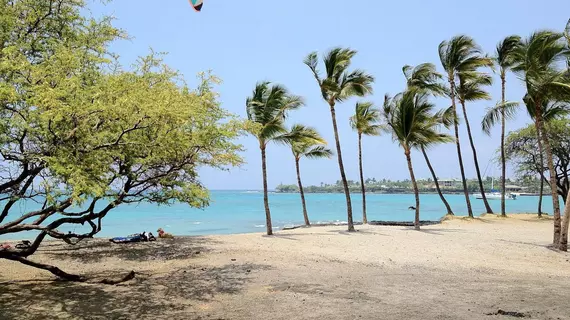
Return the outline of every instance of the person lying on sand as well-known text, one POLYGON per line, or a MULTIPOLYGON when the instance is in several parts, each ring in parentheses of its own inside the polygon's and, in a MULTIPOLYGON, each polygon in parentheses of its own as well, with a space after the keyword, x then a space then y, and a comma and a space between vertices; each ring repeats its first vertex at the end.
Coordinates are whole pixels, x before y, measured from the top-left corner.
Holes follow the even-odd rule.
POLYGON ((161 228, 160 228, 157 230, 159 238, 167 238, 172 239, 175 237, 172 234, 168 233, 167 233, 161 228))

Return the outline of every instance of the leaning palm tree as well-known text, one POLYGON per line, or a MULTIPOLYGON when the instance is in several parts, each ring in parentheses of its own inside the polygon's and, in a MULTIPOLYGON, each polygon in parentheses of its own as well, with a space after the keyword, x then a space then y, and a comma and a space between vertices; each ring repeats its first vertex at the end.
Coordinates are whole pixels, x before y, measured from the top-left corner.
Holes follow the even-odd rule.
POLYGON ((355 114, 350 119, 350 124, 353 129, 357 131, 358 137, 359 161, 359 165, 361 188, 362 195, 363 217, 362 223, 366 224, 368 223, 366 211, 366 190, 363 172, 362 151, 362 135, 375 136, 379 135, 381 130, 380 119, 381 115, 379 110, 375 108, 371 102, 357 102, 355 108, 355 114))
MULTIPOLYGON (((441 83, 442 75, 437 72, 435 65, 428 63, 424 63, 415 67, 407 65, 402 68, 403 73, 406 79, 407 89, 415 89, 436 96, 441 96, 445 95, 450 91, 441 83)), ((422 145, 420 148, 435 184, 436 190, 446 209, 448 215, 454 215, 453 210, 444 196, 441 190, 437 176, 429 158, 426 149, 431 145, 422 145)), ((453 112, 452 108, 446 109, 445 118, 447 127, 453 123, 453 112)))
POLYGON ((401 69, 406 79, 407 88, 415 88, 429 94, 436 96, 443 96, 448 95, 449 89, 441 83, 443 76, 437 72, 434 64, 430 63, 423 63, 414 67, 409 65, 406 65, 401 69))
POLYGON ((325 55, 323 60, 326 73, 322 78, 317 68, 318 66, 318 56, 316 52, 311 53, 305 58, 304 63, 309 67, 319 86, 323 99, 329 104, 331 115, 333 128, 335 137, 336 149, 340 172, 347 205, 347 213, 348 231, 352 232, 355 231, 353 222, 351 201, 349 188, 345 173, 336 118, 335 107, 336 103, 344 101, 349 98, 355 96, 363 96, 372 93, 372 84, 374 80, 372 76, 361 70, 348 71, 352 59, 357 52, 347 48, 334 48, 325 55))
POLYGON ((500 144, 501 162, 501 216, 506 217, 505 191, 506 187, 506 166, 505 143, 505 134, 507 114, 507 108, 514 106, 512 102, 506 101, 506 75, 507 73, 515 63, 514 58, 514 52, 522 42, 520 36, 514 35, 507 37, 497 45, 495 57, 495 62, 499 68, 499 72, 501 81, 501 102, 494 108, 489 110, 482 123, 483 131, 488 134, 490 134, 490 128, 492 127, 494 119, 498 118, 496 114, 493 114, 493 109, 498 110, 500 112, 501 130, 501 140, 500 144))
MULTIPOLYGON (((461 72, 459 75, 458 98, 462 107, 463 115, 473 156, 477 179, 482 198, 486 209, 486 213, 492 214, 493 211, 487 200, 480 169, 478 161, 477 153, 471 131, 469 119, 467 114, 466 103, 468 101, 487 100, 491 99, 490 95, 485 91, 483 87, 492 85, 492 79, 489 75, 472 70, 472 71, 467 70, 466 72, 461 72)), ((477 59, 481 59, 481 65, 490 64, 492 63, 490 59, 486 58, 476 57, 477 59)))
POLYGON ((383 113, 387 126, 387 131, 391 132, 394 140, 404 149, 404 153, 406 158, 415 196, 415 212, 414 225, 416 230, 420 230, 420 205, 419 192, 414 173, 411 156, 411 150, 427 146, 434 143, 451 141, 451 137, 445 134, 439 133, 436 129, 440 122, 441 116, 432 114, 435 106, 428 101, 428 95, 424 92, 414 89, 409 89, 391 99, 386 96, 383 108, 383 113))
POLYGON ((295 161, 298 185, 300 193, 302 205, 304 221, 306 226, 310 226, 310 222, 307 211, 306 204, 300 171, 300 159, 303 158, 315 159, 324 158, 331 158, 333 155, 332 151, 326 147, 326 140, 313 128, 298 124, 292 126, 291 130, 280 138, 291 147, 291 148, 295 161))
POLYGON ((554 229, 553 244, 558 248, 561 234, 561 227, 560 208, 551 146, 544 128, 543 107, 545 101, 567 100, 570 93, 570 86, 565 81, 568 75, 560 69, 560 63, 566 59, 568 50, 562 33, 547 31, 538 31, 522 41, 520 46, 512 53, 515 64, 512 69, 524 82, 527 91, 526 95, 534 102, 535 116, 535 125, 537 129, 538 141, 538 147, 541 153, 544 151, 549 172, 553 205, 554 229))
MULTIPOLYGON (((473 61, 476 62, 481 53, 479 48, 475 44, 473 39, 464 35, 459 35, 448 41, 441 42, 438 49, 441 62, 446 74, 447 80, 449 84, 449 93, 448 95, 450 99, 454 117, 454 127, 455 141, 465 198, 469 217, 473 217, 473 213, 470 200, 464 168, 459 136, 459 123, 457 113, 456 99, 457 95, 457 82, 460 74, 473 71, 473 61)), ((475 64, 479 66, 480 62, 475 64)))
POLYGON ((261 82, 256 85, 251 97, 246 98, 246 112, 251 125, 248 131, 257 138, 261 152, 264 199, 266 218, 267 235, 272 235, 272 225, 268 198, 266 159, 266 148, 268 143, 285 132, 284 121, 288 111, 296 109, 304 105, 303 98, 290 94, 287 89, 280 85, 273 85, 269 82, 261 82))

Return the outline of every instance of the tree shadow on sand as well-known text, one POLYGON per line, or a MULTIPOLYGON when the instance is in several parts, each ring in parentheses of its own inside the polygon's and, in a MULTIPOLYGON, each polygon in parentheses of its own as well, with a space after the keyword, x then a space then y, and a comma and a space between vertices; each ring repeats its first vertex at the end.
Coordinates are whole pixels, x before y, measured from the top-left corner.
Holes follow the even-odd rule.
POLYGON ((6 282, 0 284, 0 319, 144 319, 200 319, 205 314, 198 315, 199 310, 196 306, 210 301, 220 294, 239 294, 254 272, 269 269, 266 265, 243 264, 229 264, 219 267, 190 267, 160 274, 138 276, 133 281, 117 286, 57 281, 32 281, 6 282))
POLYGON ((99 262, 106 258, 115 258, 123 260, 132 261, 167 260, 175 260, 188 259, 194 256, 210 251, 210 245, 216 244, 218 241, 208 238, 202 237, 179 237, 175 239, 167 239, 150 242, 144 242, 117 244, 101 239, 94 239, 80 243, 76 245, 66 245, 59 242, 48 244, 42 247, 39 251, 44 254, 55 260, 72 260, 83 263, 94 263, 99 262))

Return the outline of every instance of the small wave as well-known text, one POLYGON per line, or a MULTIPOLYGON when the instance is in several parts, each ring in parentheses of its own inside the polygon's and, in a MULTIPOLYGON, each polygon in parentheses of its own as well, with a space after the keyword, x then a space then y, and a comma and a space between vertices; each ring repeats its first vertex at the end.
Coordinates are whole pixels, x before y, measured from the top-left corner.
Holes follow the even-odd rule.
POLYGON ((201 224, 201 222, 197 221, 198 222, 194 222, 191 224, 197 225, 201 224))
POLYGON ((262 228, 266 226, 264 225, 256 225, 253 227, 258 228, 262 228))
POLYGON ((245 194, 254 193, 259 193, 262 191, 244 191, 246 192, 241 192, 245 194))

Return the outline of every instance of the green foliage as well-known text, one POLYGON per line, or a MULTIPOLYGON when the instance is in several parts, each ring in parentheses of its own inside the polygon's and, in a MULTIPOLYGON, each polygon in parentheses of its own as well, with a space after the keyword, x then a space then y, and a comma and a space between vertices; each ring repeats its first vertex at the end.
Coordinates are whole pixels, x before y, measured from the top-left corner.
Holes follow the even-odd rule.
POLYGON ((437 127, 442 124, 442 118, 433 113, 435 106, 428 101, 428 95, 420 90, 413 88, 397 95, 391 99, 386 97, 383 109, 383 115, 388 126, 388 131, 392 134, 394 141, 397 141, 407 153, 412 148, 417 148, 421 146, 427 146, 438 143, 443 143, 452 141, 448 135, 437 131, 437 127))
POLYGON ((382 128, 380 122, 381 118, 381 114, 379 110, 375 108, 372 102, 357 102, 355 106, 355 113, 350 119, 350 124, 352 128, 358 132, 358 134, 362 134, 372 136, 380 135, 382 128))
MULTIPOLYGON (((537 147, 537 137, 535 125, 530 125, 526 127, 510 133, 507 137, 505 146, 508 160, 514 164, 517 169, 517 174, 522 178, 539 176, 549 170, 541 164, 539 151, 537 147)), ((570 155, 568 151, 570 148, 570 119, 558 119, 549 121, 545 125, 548 138, 551 144, 553 155, 559 194, 565 199, 570 186, 570 181, 568 178, 570 174, 570 155)), ((548 180, 544 179, 547 185, 548 180)))
POLYGON ((247 130, 259 140, 260 146, 265 147, 268 142, 286 132, 284 122, 289 111, 297 109, 304 105, 304 101, 301 97, 290 94, 286 88, 277 84, 273 85, 269 82, 261 82, 256 85, 251 97, 246 98, 246 110, 249 122, 251 123, 247 125, 247 130))
POLYGON ((425 92, 438 96, 448 94, 449 89, 444 86, 441 82, 443 78, 441 74, 437 72, 434 64, 430 63, 424 63, 415 67, 406 65, 402 68, 403 73, 406 79, 407 87, 410 88, 416 88, 425 92))
POLYGON ((298 160, 303 157, 312 159, 325 158, 331 158, 333 154, 331 150, 326 147, 327 141, 313 128, 298 124, 292 126, 291 130, 277 138, 280 140, 289 145, 296 160, 298 160))
POLYGON ((496 64, 500 67, 502 75, 515 64, 515 60, 514 53, 520 47, 521 43, 521 37, 517 35, 511 35, 503 39, 497 46, 495 56, 495 60, 496 64))
POLYGON ((540 104, 545 100, 567 100, 570 96, 570 86, 568 86, 568 78, 564 71, 560 69, 560 62, 564 61, 568 55, 568 49, 561 33, 546 30, 544 31, 538 31, 522 41, 520 45, 512 53, 514 61, 512 69, 524 81, 527 91, 527 95, 540 104))
POLYGON ((353 57, 355 56, 357 52, 348 48, 342 48, 338 47, 331 50, 324 56, 323 60, 326 73, 323 79, 318 69, 318 56, 316 52, 311 53, 305 58, 304 63, 309 67, 318 83, 320 88, 323 99, 333 106, 335 102, 341 102, 351 97, 356 96, 361 97, 372 93, 372 84, 375 78, 361 70, 348 71, 353 57))
POLYGON ((101 220, 119 204, 145 201, 167 204, 177 201, 199 208, 209 205, 208 192, 199 180, 198 168, 211 167, 223 170, 243 163, 238 153, 243 149, 233 141, 242 133, 243 125, 240 120, 222 108, 213 87, 220 81, 209 73, 200 74, 200 85, 196 90, 189 88, 181 75, 164 64, 157 53, 141 57, 131 70, 123 70, 108 49, 112 41, 125 37, 123 32, 113 27, 109 17, 98 20, 83 17, 85 3, 79 0, 1 2, 0 55, 0 142, 0 191, 7 199, 0 215, 0 235, 24 231, 37 231, 38 235, 31 249, 18 253, 22 258, 32 254, 46 235, 68 241, 92 236, 101 230, 101 220), (27 200, 43 203, 43 209, 20 216, 9 215, 14 205, 27 200), (84 234, 64 234, 57 231, 63 224, 86 224, 92 226, 92 231, 84 234))

